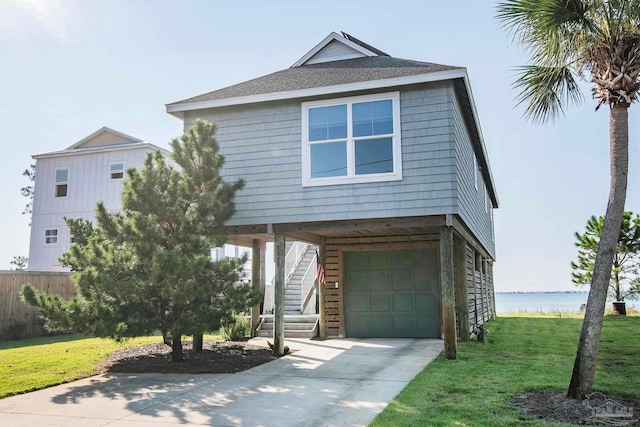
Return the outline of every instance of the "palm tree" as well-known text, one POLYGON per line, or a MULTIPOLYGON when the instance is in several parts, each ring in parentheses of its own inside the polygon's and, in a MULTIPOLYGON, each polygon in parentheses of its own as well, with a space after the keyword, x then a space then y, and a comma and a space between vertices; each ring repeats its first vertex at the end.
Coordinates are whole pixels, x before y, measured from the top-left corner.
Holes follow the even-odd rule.
POLYGON ((531 64, 520 69, 521 73, 514 86, 519 91, 517 102, 526 105, 525 116, 538 124, 562 114, 567 103, 580 103, 583 98, 576 78, 590 79, 597 109, 606 103, 610 108, 610 191, 601 238, 598 247, 587 305, 572 375, 567 394, 569 398, 580 399, 592 391, 607 293, 613 258, 623 216, 626 194, 628 166, 628 107, 636 100, 640 86, 638 79, 640 72, 640 0, 505 0, 498 4, 497 17, 514 38, 530 52, 531 64))

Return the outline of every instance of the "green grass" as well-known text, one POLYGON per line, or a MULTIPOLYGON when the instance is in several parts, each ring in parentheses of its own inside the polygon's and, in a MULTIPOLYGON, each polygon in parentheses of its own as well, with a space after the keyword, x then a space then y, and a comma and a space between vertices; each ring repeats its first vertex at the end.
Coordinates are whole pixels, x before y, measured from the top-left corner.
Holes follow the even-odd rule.
MULTIPOLYGON (((128 347, 160 342, 163 340, 160 336, 142 337, 128 340, 120 344, 110 339, 94 338, 89 338, 79 335, 59 336, 0 342, 0 398, 35 390, 75 380, 95 374, 98 363, 108 355, 118 350, 128 347)), ((205 339, 216 339, 220 336, 205 336, 205 339)))
MULTIPOLYGON (((374 426, 560 426, 565 424, 543 422, 524 415, 510 403, 513 396, 531 390, 543 388, 565 390, 569 382, 581 326, 581 319, 561 318, 506 317, 489 322, 486 328, 490 330, 486 346, 475 342, 458 343, 458 360, 448 360, 442 356, 428 366, 405 388, 370 425, 374 426)), ((595 382, 596 390, 609 394, 640 398, 640 367, 638 351, 640 347, 640 317, 607 316, 604 324, 595 382)))

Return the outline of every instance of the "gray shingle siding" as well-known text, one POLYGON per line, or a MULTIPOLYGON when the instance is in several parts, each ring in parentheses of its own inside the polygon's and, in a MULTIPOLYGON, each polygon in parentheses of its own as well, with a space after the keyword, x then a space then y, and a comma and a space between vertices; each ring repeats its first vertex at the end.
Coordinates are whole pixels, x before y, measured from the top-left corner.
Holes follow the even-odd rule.
POLYGON ((223 174, 227 180, 243 177, 247 186, 236 195, 236 214, 227 225, 239 225, 337 220, 456 213, 456 159, 454 122, 452 118, 455 99, 451 83, 439 82, 401 89, 400 99, 402 129, 403 181, 337 185, 303 188, 301 184, 302 165, 301 154, 301 104, 300 100, 284 101, 185 112, 185 129, 198 117, 215 122, 218 126, 217 138, 226 161, 223 174))
POLYGON ((455 146, 457 179, 458 214, 495 260, 495 244, 493 240, 493 228, 491 222, 491 209, 487 212, 485 208, 485 203, 486 184, 480 172, 478 172, 478 189, 476 190, 474 182, 474 156, 467 130, 457 103, 453 103, 453 119, 455 127, 455 146))

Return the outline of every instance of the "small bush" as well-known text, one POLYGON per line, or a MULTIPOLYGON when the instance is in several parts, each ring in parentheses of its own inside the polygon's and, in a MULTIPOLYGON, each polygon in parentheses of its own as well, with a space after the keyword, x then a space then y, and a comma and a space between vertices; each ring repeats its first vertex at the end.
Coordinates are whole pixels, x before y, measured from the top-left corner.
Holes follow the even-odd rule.
POLYGON ((27 328, 27 324, 23 322, 13 322, 13 324, 7 329, 6 334, 9 338, 11 340, 19 340, 23 338, 23 334, 25 333, 27 328))
POLYGON ((229 341, 238 341, 243 339, 247 336, 247 332, 250 326, 249 321, 244 315, 240 314, 235 314, 233 322, 223 326, 220 331, 222 336, 224 340, 229 341))

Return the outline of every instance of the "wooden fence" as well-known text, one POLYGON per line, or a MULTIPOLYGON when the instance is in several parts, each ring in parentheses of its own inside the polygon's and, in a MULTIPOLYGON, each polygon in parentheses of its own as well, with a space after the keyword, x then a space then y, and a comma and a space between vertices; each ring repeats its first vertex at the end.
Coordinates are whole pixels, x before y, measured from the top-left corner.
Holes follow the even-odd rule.
POLYGON ((29 283, 37 289, 50 293, 55 293, 64 298, 71 298, 75 292, 75 288, 70 279, 70 273, 13 271, 0 271, 0 340, 42 336, 42 322, 37 318, 36 311, 20 300, 20 291, 23 285, 29 283))

